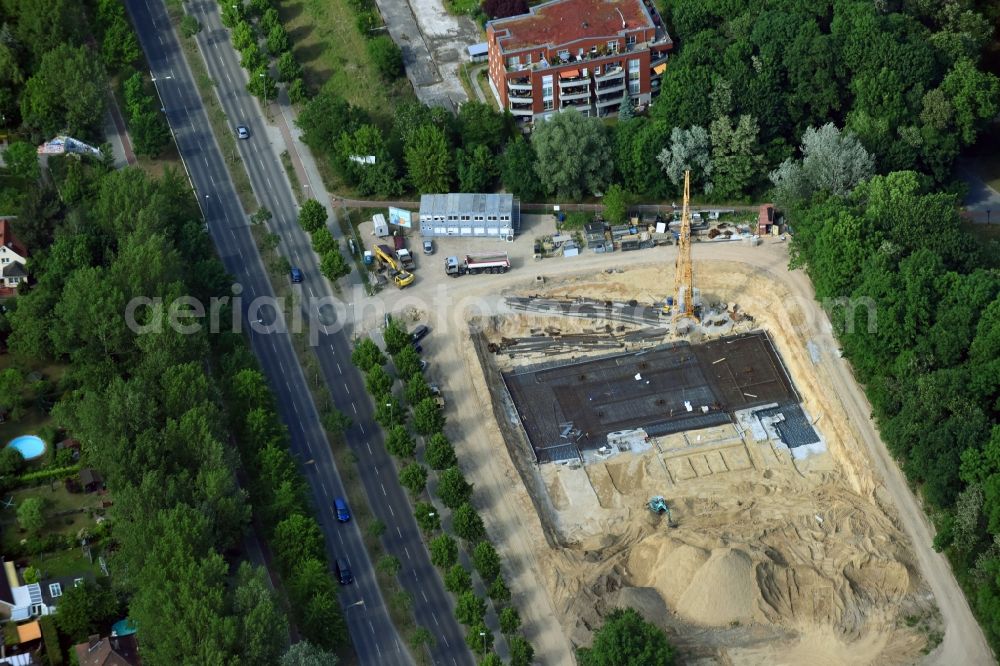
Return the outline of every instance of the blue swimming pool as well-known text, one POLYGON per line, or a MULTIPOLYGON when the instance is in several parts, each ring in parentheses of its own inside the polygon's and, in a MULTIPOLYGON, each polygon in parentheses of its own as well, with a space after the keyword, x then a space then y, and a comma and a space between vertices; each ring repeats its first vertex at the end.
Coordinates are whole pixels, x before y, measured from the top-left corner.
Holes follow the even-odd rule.
POLYGON ((127 636, 136 633, 137 630, 134 624, 127 618, 118 621, 112 625, 112 635, 117 636, 127 636))
POLYGON ((16 449, 26 461, 37 458, 44 454, 45 450, 45 444, 43 440, 37 436, 33 435, 24 435, 11 440, 7 446, 16 449))

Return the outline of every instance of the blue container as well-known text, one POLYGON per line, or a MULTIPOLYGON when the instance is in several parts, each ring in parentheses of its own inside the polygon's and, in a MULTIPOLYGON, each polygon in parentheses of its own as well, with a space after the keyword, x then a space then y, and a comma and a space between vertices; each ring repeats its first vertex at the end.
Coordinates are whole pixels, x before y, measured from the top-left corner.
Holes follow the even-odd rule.
POLYGON ((666 299, 666 304, 669 306, 673 306, 674 302, 674 297, 669 295, 666 299))

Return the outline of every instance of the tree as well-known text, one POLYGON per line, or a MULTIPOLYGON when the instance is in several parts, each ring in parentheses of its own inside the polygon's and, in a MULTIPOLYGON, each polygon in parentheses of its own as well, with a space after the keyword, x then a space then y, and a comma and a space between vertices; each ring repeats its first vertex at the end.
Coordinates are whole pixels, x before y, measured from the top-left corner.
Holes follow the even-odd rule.
POLYGON ((87 48, 61 44, 43 55, 39 66, 34 75, 27 80, 21 99, 21 114, 25 125, 46 135, 54 135, 61 131, 77 136, 87 136, 103 119, 106 106, 105 82, 106 76, 99 59, 93 57, 87 48))
POLYGON ((403 348, 410 345, 411 341, 410 334, 406 331, 405 326, 396 319, 392 319, 385 328, 383 332, 383 338, 385 342, 386 349, 390 355, 395 356, 400 353, 403 348))
POLYGON ((533 662, 534 654, 534 650, 530 643, 520 635, 517 635, 508 637, 508 643, 510 654, 509 666, 529 666, 533 662))
POLYGON ((417 502, 414 509, 414 513, 416 520, 422 531, 426 534, 430 534, 440 529, 441 525, 440 516, 432 504, 424 502, 417 502))
POLYGON ((399 473, 400 483, 410 491, 411 495, 416 496, 420 495, 425 489, 428 474, 426 468, 422 465, 416 462, 412 462, 401 469, 399 473))
POLYGON ((481 623, 485 619, 486 609, 486 604, 484 600, 476 595, 473 590, 467 590, 458 595, 456 602, 455 617, 463 624, 470 626, 481 623))
POLYGON ((445 588, 454 595, 458 595, 471 590, 471 577, 468 571, 460 564, 455 564, 446 572, 444 579, 445 588))
POLYGON ((627 217, 630 196, 619 184, 613 184, 608 189, 603 199, 604 211, 604 217, 613 224, 622 224, 626 221, 627 217))
POLYGON ((489 583, 493 581, 499 576, 501 565, 500 558, 493 545, 488 540, 483 540, 476 544, 472 554, 473 563, 484 582, 489 583))
MULTIPOLYGON (((6 446, 0 452, 0 477, 12 477, 20 474, 26 464, 23 456, 16 449, 6 446)), ((7 487, 10 487, 8 482, 7 487)))
POLYGON ((75 642, 82 641, 97 630, 100 625, 114 617, 118 609, 118 603, 110 589, 86 580, 82 585, 69 587, 63 590, 63 594, 59 599, 58 612, 55 616, 56 625, 62 633, 75 642))
POLYGON ((537 159, 533 145, 521 136, 517 136, 507 145, 501 160, 501 178, 505 188, 515 196, 524 201, 533 201, 539 199, 542 194, 541 183, 536 175, 535 168, 537 159))
POLYGON ((374 415, 375 421, 385 428, 390 428, 396 426, 402 426, 405 420, 405 413, 402 406, 397 399, 391 396, 383 396, 378 398, 374 415))
POLYGON ((184 37, 189 39, 193 37, 201 31, 201 24, 195 17, 189 14, 185 14, 180 23, 181 32, 184 37))
POLYGON ((235 25, 232 30, 231 39, 233 45, 237 51, 241 51, 250 45, 256 43, 256 35, 253 26, 247 20, 241 19, 235 25))
POLYGON ((521 621, 518 611, 514 607, 508 606, 502 609, 499 614, 499 624, 501 633, 506 636, 510 636, 516 633, 520 627, 521 621))
POLYGON ((627 92, 623 94, 621 103, 618 112, 618 123, 626 122, 633 119, 635 116, 635 110, 631 100, 627 92))
POLYGON ((372 339, 366 337, 359 340, 354 347, 351 358, 353 364, 366 373, 378 366, 384 365, 387 359, 372 339))
POLYGON ((336 143, 336 153, 338 164, 348 180, 356 185, 360 193, 367 195, 376 194, 387 196, 393 196, 403 192, 397 173, 396 161, 391 154, 381 130, 376 125, 364 124, 352 132, 343 132, 336 143))
POLYGON ((423 125, 415 131, 405 143, 404 154, 410 181, 419 193, 449 192, 452 180, 452 168, 453 162, 446 136, 441 129, 433 125, 423 125))
POLYGON ((510 591, 502 576, 498 575, 489 586, 488 594, 493 601, 497 604, 504 604, 510 601, 511 595, 510 591))
POLYGON ((304 81, 301 77, 297 77, 288 85, 288 94, 290 101, 294 104, 300 104, 309 100, 309 91, 306 86, 304 81))
POLYGON ((266 65, 262 65, 249 73, 249 79, 246 87, 248 92, 256 97, 266 104, 270 100, 277 99, 277 83, 274 78, 270 76, 268 69, 266 65))
POLYGON ((288 36, 284 28, 281 24, 276 24, 271 27, 267 34, 266 44, 268 52, 273 55, 280 54, 288 51, 290 45, 288 36))
POLYGON ((685 169, 691 171, 691 182, 694 187, 700 184, 704 192, 708 193, 712 191, 711 177, 713 170, 711 155, 711 144, 708 133, 703 127, 693 126, 686 130, 675 127, 671 132, 669 147, 662 150, 657 158, 668 178, 679 191, 683 186, 685 169))
POLYGON ((4 152, 3 159, 9 173, 14 176, 34 181, 38 179, 40 174, 39 159, 35 146, 25 141, 13 141, 4 152))
POLYGON ((358 126, 358 113, 345 101, 334 94, 329 88, 325 88, 305 104, 299 113, 296 123, 303 132, 301 137, 305 143, 315 150, 327 151, 338 142, 343 133, 351 134, 358 126))
POLYGON ((956 62, 953 68, 943 79, 941 87, 951 102, 955 110, 955 122, 960 140, 966 145, 974 143, 976 136, 985 123, 994 118, 1000 110, 1000 80, 992 73, 978 71, 970 59, 963 58, 956 62))
POLYGON ((298 222, 302 229, 311 234, 324 227, 328 218, 327 212, 323 205, 314 199, 307 199, 300 207, 298 218, 298 222))
POLYGON ((323 649, 304 640, 290 646, 280 660, 280 666, 337 666, 339 659, 335 653, 323 649))
POLYGON ((163 113, 158 110, 151 109, 130 117, 130 125, 131 135, 136 152, 151 158, 160 155, 169 145, 171 141, 171 135, 169 127, 163 113))
POLYGON ((757 152, 759 128, 757 121, 749 115, 741 115, 735 125, 726 117, 714 119, 710 126, 712 149, 713 181, 715 195, 722 199, 732 198, 741 196, 748 191, 756 176, 761 159, 757 152))
MULTIPOLYGON (((25 393, 26 385, 24 376, 21 371, 14 367, 8 367, 0 372, 0 409, 5 410, 13 410, 21 407, 25 401, 25 393)), ((5 446, 4 451, 10 450, 16 453, 18 452, 14 449, 5 446)))
POLYGON ((452 519, 452 523, 455 534, 467 542, 472 543, 476 542, 485 536, 485 528, 481 518, 471 504, 467 502, 460 506, 453 512, 452 519))
MULTIPOLYGON (((412 374, 406 384, 405 393, 405 399, 410 404, 417 404, 425 398, 431 397, 431 393, 430 388, 422 372, 419 371, 419 360, 416 372, 412 374)), ((398 358, 397 360, 397 369, 398 367, 398 358)))
POLYGON ((241 57, 240 62, 241 67, 250 72, 259 70, 266 62, 264 53, 256 43, 250 43, 243 48, 240 52, 241 57))
MULTIPOLYGON (((406 345, 395 355, 393 361, 399 378, 407 383, 416 376, 422 376, 421 367, 421 358, 412 345, 406 345)), ((414 405, 409 396, 407 396, 407 401, 414 405)))
POLYGON ((440 472, 436 493, 447 508, 456 509, 471 498, 473 487, 465 479, 460 469, 454 466, 440 472))
POLYGON ((605 127, 600 119, 584 116, 574 110, 558 113, 549 121, 541 124, 534 129, 531 140, 537 156, 535 173, 546 191, 562 199, 579 200, 588 192, 603 191, 610 180, 613 167, 610 147, 605 127), (587 155, 588 159, 580 159, 580 155, 587 155))
POLYGON ((366 46, 369 56, 377 70, 384 80, 391 82, 403 74, 403 62, 402 51, 389 35, 380 35, 367 41, 366 46))
POLYGON ((425 436, 439 431, 444 427, 445 419, 441 409, 433 398, 424 398, 424 399, 414 407, 414 428, 420 434, 425 436))
POLYGON ((528 13, 528 5, 527 0, 484 0, 482 4, 482 9, 485 14, 492 19, 503 18, 528 13))
POLYGON ((483 655, 492 650, 494 639, 493 635, 484 622, 480 622, 469 627, 466 637, 467 645, 478 655, 483 655))
POLYGON ((464 192, 480 192, 488 189, 498 175, 495 157, 487 146, 481 144, 463 148, 456 149, 455 158, 459 183, 459 188, 464 192))
POLYGON ((429 544, 429 549, 432 563, 437 567, 444 570, 450 569, 457 561, 458 557, 457 543, 449 534, 443 534, 431 540, 429 544))
POLYGON ((401 562, 397 557, 390 555, 384 555, 379 558, 376 564, 377 569, 384 574, 390 577, 394 577, 398 574, 401 567, 401 562))
POLYGON ((853 133, 846 131, 842 133, 834 124, 828 123, 818 129, 809 127, 803 136, 801 150, 804 157, 800 165, 788 159, 769 176, 776 189, 776 199, 783 203, 797 203, 811 196, 814 192, 825 191, 839 197, 846 197, 859 182, 870 177, 874 171, 874 158, 864 148, 853 133))
POLYGON ((398 458, 409 458, 413 456, 416 450, 416 446, 412 438, 404 425, 393 425, 387 432, 385 444, 388 452, 398 458))
POLYGON ((17 508, 16 513, 17 517, 17 521, 21 528, 31 533, 38 533, 44 526, 46 521, 44 513, 45 505, 44 499, 36 497, 30 497, 23 500, 17 508))
POLYGON ((101 55, 105 65, 110 69, 115 70, 123 68, 135 62, 141 56, 141 50, 135 35, 127 19, 123 16, 117 16, 105 28, 101 43, 101 55))
POLYGON ((608 614, 603 625, 594 635, 592 647, 578 649, 577 656, 581 666, 668 666, 674 662, 674 652, 663 631, 654 625, 645 621, 635 609, 624 609, 618 608, 608 614))
POLYGON ((279 56, 277 62, 277 70, 279 74, 279 80, 285 82, 293 81, 301 76, 302 72, 302 68, 296 59, 291 50, 285 50, 279 56))
POLYGON ((381 365, 375 365, 366 372, 366 387, 370 395, 375 396, 381 396, 389 394, 393 383, 393 380, 381 365))
POLYGON ((461 145, 468 149, 481 145, 487 147, 490 152, 497 151, 505 145, 514 130, 511 116, 498 112, 491 104, 475 101, 471 101, 462 104, 458 112, 457 121, 461 145))
POLYGON ((436 640, 432 632, 428 628, 421 626, 417 626, 412 632, 409 639, 410 646, 417 650, 422 646, 426 646, 430 649, 436 644, 436 640))
POLYGON ((237 584, 233 597, 233 611, 238 620, 238 626, 240 653, 242 660, 251 664, 274 664, 278 659, 287 636, 287 620, 277 605, 263 569, 243 561, 237 573, 237 584))
POLYGON ((480 666, 503 666, 503 662, 501 658, 495 653, 490 652, 483 657, 480 662, 480 666))
POLYGON ((310 559, 322 560, 325 554, 323 536, 315 519, 299 514, 292 514, 279 522, 275 527, 271 541, 271 545, 280 565, 285 572, 289 572, 301 562, 310 559))
POLYGON ((457 464, 457 458, 453 447, 447 437, 442 433, 439 432, 432 435, 429 439, 425 448, 425 460, 432 469, 438 471, 451 467, 457 464))

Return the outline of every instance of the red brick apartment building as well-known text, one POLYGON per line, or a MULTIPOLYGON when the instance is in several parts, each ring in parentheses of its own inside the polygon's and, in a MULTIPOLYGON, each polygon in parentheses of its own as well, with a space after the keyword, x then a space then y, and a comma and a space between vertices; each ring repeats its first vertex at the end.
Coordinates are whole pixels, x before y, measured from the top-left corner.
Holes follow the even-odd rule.
POLYGON ((617 113, 626 92, 635 106, 647 105, 657 93, 668 55, 674 45, 650 0, 552 0, 529 9, 529 13, 491 21, 486 25, 490 79, 503 105, 520 121, 527 122, 551 116, 552 112, 573 108, 586 115, 602 116, 617 113))

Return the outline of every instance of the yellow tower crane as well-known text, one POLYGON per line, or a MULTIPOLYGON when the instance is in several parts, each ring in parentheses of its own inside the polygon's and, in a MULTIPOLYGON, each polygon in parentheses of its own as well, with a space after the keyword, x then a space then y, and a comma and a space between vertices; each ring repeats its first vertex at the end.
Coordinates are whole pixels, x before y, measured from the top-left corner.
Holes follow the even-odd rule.
POLYGON ((691 254, 691 228, 689 204, 690 194, 690 171, 686 169, 684 180, 684 191, 681 224, 678 240, 678 250, 675 274, 676 299, 674 304, 673 325, 675 335, 682 319, 688 318, 696 322, 698 321, 694 311, 694 299, 693 272, 691 254))

